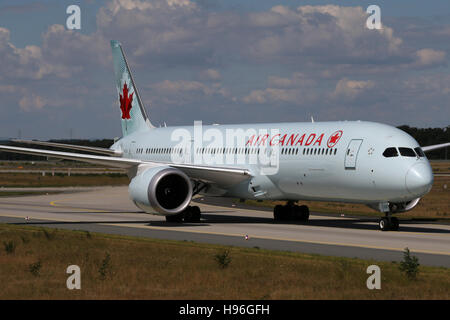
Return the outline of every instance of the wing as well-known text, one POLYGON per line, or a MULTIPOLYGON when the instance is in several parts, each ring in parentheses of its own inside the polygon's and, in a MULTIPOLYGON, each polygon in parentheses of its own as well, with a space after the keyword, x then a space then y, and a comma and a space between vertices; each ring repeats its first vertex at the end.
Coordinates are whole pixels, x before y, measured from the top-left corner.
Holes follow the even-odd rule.
POLYGON ((45 157, 72 160, 85 162, 90 163, 97 164, 126 169, 129 169, 142 163, 142 161, 133 159, 129 159, 117 157, 113 157, 92 155, 76 153, 65 152, 46 150, 27 148, 8 146, 0 145, 0 151, 33 155, 41 156, 45 157))
POLYGON ((84 151, 105 155, 112 156, 121 156, 122 152, 121 151, 104 148, 85 146, 76 145, 59 143, 49 142, 44 141, 30 140, 13 139, 10 141, 17 143, 47 146, 60 148, 73 150, 84 151))
POLYGON ((450 147, 450 142, 448 143, 439 144, 435 145, 427 146, 420 148, 425 152, 426 152, 442 148, 449 147, 450 147))
POLYGON ((204 166, 189 164, 178 164, 162 162, 146 161, 142 160, 117 157, 102 156, 74 153, 36 149, 16 147, 0 145, 0 151, 27 154, 53 158, 72 160, 126 169, 132 169, 142 165, 153 167, 160 166, 168 166, 180 169, 187 174, 190 178, 210 183, 215 183, 224 186, 233 185, 248 179, 252 176, 249 170, 245 169, 236 168, 220 167, 204 166))

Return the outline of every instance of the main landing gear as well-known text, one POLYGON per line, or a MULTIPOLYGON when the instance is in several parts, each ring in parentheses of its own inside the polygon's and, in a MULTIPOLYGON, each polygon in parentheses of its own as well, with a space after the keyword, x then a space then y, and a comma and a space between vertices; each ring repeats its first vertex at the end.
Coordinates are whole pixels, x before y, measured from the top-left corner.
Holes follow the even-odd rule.
POLYGON ((279 205, 275 206, 274 211, 274 221, 286 221, 291 220, 304 221, 308 221, 309 217, 309 208, 305 205, 298 206, 293 204, 295 203, 289 201, 285 206, 279 205))
POLYGON ((385 231, 390 231, 388 230, 394 231, 398 231, 399 227, 399 221, 396 217, 392 217, 388 214, 386 214, 386 217, 380 219, 379 222, 379 226, 380 230, 385 231))
POLYGON ((201 212, 199 207, 197 206, 188 206, 186 209, 179 213, 174 215, 166 216, 166 221, 169 222, 175 222, 179 223, 184 222, 192 222, 197 223, 195 222, 200 222, 201 216, 201 212))

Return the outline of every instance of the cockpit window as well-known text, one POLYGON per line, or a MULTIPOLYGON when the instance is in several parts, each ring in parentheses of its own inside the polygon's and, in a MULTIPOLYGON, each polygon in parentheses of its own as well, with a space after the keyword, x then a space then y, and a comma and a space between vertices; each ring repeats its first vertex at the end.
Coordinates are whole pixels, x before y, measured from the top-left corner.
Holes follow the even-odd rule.
POLYGON ((401 147, 399 147, 400 154, 403 156, 408 157, 415 157, 417 156, 413 149, 409 148, 401 147))
POLYGON ((398 152, 396 148, 394 147, 389 147, 391 148, 387 148, 383 153, 383 156, 386 157, 396 157, 398 156, 398 152))
POLYGON ((414 149, 419 157, 425 157, 425 155, 423 151, 420 147, 417 147, 414 149))

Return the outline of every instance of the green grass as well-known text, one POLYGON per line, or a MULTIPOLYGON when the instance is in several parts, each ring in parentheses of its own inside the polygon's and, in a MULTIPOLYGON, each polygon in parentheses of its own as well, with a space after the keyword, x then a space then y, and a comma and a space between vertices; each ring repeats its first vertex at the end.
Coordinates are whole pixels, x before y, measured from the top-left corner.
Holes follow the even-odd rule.
MULTIPOLYGON (((98 234, 81 231, 50 230, 30 226, 0 225, 0 235, 3 241, 16 243, 14 253, 0 252, 0 281, 2 285, 0 299, 187 299, 275 299, 450 299, 450 269, 419 266, 417 277, 413 280, 400 270, 400 263, 393 263, 265 250, 254 248, 243 248, 194 243, 186 241, 181 242, 98 234), (381 290, 368 290, 366 286, 368 275, 365 270, 373 263, 381 267, 381 290), (66 272, 67 267, 74 264, 81 268, 81 290, 67 290, 66 281, 69 276, 66 272), (226 251, 226 267, 216 259, 222 260, 226 251)), ((400 251, 399 258, 403 255, 400 251)))

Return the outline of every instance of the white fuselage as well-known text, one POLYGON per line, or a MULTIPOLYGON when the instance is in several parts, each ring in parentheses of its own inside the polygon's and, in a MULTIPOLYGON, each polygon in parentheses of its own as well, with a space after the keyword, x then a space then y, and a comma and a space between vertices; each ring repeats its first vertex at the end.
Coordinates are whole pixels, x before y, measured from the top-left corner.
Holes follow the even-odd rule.
POLYGON ((378 123, 358 121, 341 121, 335 122, 250 124, 242 125, 224 125, 156 128, 145 132, 137 132, 123 138, 111 147, 123 151, 123 157, 158 162, 166 162, 180 161, 199 165, 236 167, 248 169, 252 175, 251 179, 229 187, 213 184, 203 192, 208 194, 251 199, 310 200, 350 202, 372 204, 394 202, 407 202, 421 197, 429 191, 433 182, 433 176, 430 165, 426 157, 419 154, 419 145, 410 135, 394 127, 378 123), (245 132, 245 138, 229 139, 230 133, 245 132), (263 154, 265 161, 259 161, 263 154))

